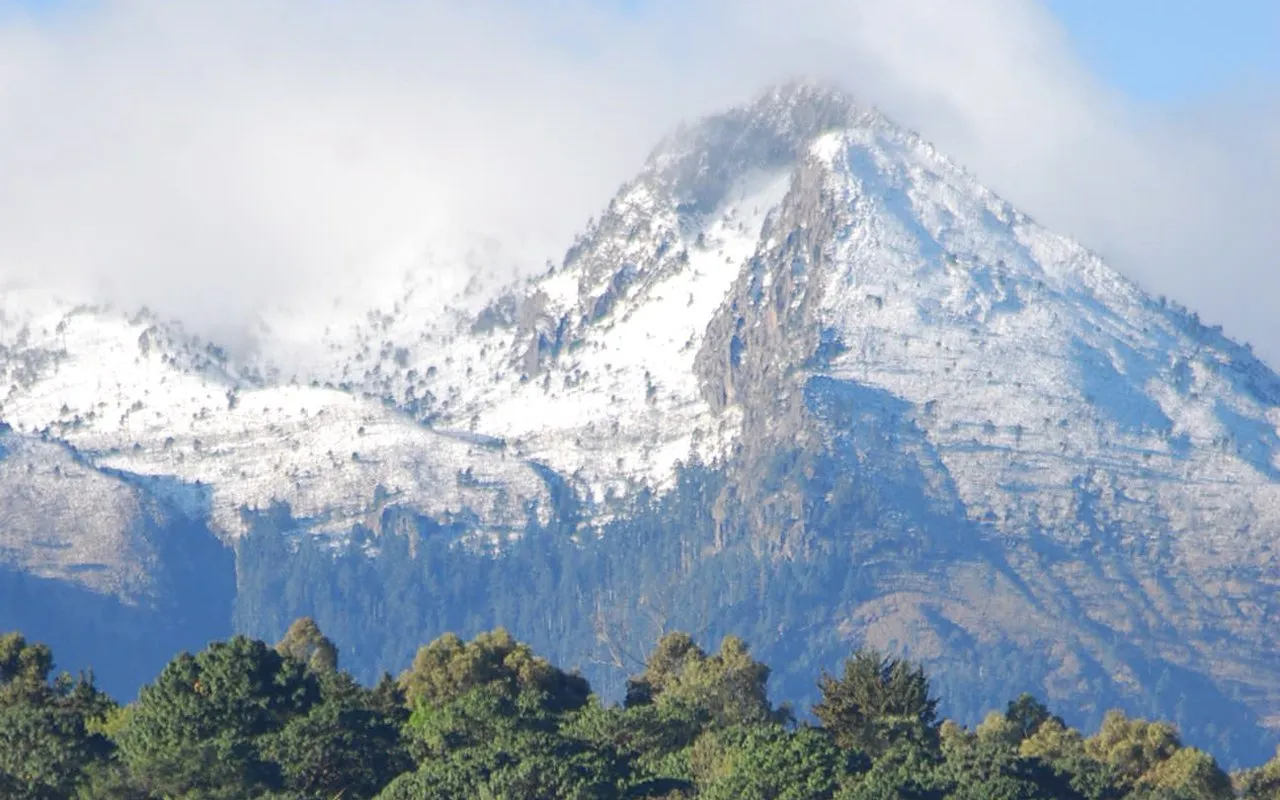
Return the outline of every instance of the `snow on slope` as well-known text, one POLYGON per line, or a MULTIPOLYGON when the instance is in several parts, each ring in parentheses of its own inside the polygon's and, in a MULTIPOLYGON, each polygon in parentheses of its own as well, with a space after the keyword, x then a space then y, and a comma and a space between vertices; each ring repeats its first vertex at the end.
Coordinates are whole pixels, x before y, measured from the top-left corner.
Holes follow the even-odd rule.
POLYGON ((7 433, 0 435, 0 549, 0 565, 41 578, 71 582, 98 593, 117 594, 131 603, 152 595, 155 581, 150 572, 156 560, 155 547, 140 532, 139 518, 148 514, 146 493, 124 481, 95 470, 62 445, 7 433))
POLYGON ((386 398, 439 428, 502 438, 519 455, 541 462, 568 478, 580 497, 592 505, 628 495, 641 486, 662 487, 679 461, 719 459, 730 444, 737 426, 732 413, 712 414, 699 391, 693 363, 712 315, 756 248, 764 220, 787 192, 798 147, 834 121, 862 116, 846 97, 795 85, 769 91, 756 102, 675 133, 656 148, 636 180, 629 181, 568 252, 562 265, 532 279, 513 283, 478 314, 416 326, 409 312, 391 313, 363 326, 357 338, 373 344, 360 364, 343 366, 353 389, 386 398))
MULTIPOLYGON (((662 239, 670 261, 654 263, 640 290, 625 295, 611 307, 607 317, 577 327, 561 356, 534 375, 509 368, 502 362, 519 343, 510 330, 457 340, 453 361, 442 366, 437 379, 441 385, 466 388, 448 408, 448 418, 511 442, 523 453, 571 477, 591 503, 624 496, 642 486, 663 487, 678 463, 696 456, 708 462, 721 457, 732 420, 715 418, 700 394, 692 364, 710 319, 755 246, 764 218, 786 192, 788 173, 751 174, 738 183, 720 206, 693 227, 682 228, 673 207, 640 183, 620 196, 613 213, 624 220, 645 220, 650 236, 620 243, 619 264, 643 263, 654 237, 662 239), (493 375, 478 375, 477 363, 493 375)), ((582 298, 579 275, 567 267, 532 284, 529 294, 541 298, 540 313, 551 319, 573 319, 582 298)))
POLYGON ((713 414, 700 391, 695 358, 730 286, 788 230, 762 231, 807 162, 828 174, 821 212, 843 215, 844 235, 831 245, 820 312, 807 322, 839 340, 843 353, 829 362, 827 375, 875 386, 909 403, 973 518, 999 521, 1011 535, 1044 526, 1067 538, 1087 536, 1083 517, 1100 512, 1156 535, 1152 514, 1208 548, 1239 538, 1252 521, 1270 527, 1277 517, 1276 470, 1280 461, 1276 377, 1248 353, 1178 309, 1151 299, 1080 246, 1039 227, 913 134, 827 88, 799 84, 768 91, 755 102, 682 131, 659 147, 637 179, 627 184, 556 269, 518 285, 471 319, 415 329, 410 314, 389 314, 382 334, 361 334, 378 345, 358 389, 393 399, 439 428, 500 438, 520 457, 547 464, 594 504, 667 483, 677 463, 695 457, 712 462, 727 453, 740 433, 735 406, 713 414), (1095 510, 1081 508, 1093 496, 1107 498, 1095 510))
POLYGON ((6 293, 5 363, 27 363, 30 353, 45 354, 7 389, 2 415, 17 431, 63 438, 100 465, 145 476, 168 476, 179 480, 165 484, 179 503, 199 502, 204 493, 189 488, 210 487, 213 525, 226 536, 245 531, 240 511, 284 502, 315 531, 343 532, 359 521, 377 529, 379 508, 374 499, 379 487, 393 500, 442 517, 470 508, 496 536, 510 535, 524 528, 523 501, 536 500, 544 519, 549 507, 546 488, 533 468, 494 445, 432 431, 380 402, 329 389, 291 385, 255 386, 180 336, 139 315, 131 319, 103 309, 77 309, 13 291, 6 293))
POLYGON ((1130 535, 1159 539, 1173 533, 1181 558, 1237 557, 1259 546, 1273 547, 1280 527, 1280 381, 1253 356, 1184 312, 1147 296, 1078 244, 1045 230, 985 189, 916 136, 885 124, 829 133, 813 143, 812 156, 821 165, 839 222, 816 324, 836 335, 844 350, 826 369, 829 375, 879 387, 912 403, 973 518, 997 519, 1012 536, 1043 528, 1075 539, 1089 535, 1091 514, 1107 515, 1130 535), (1098 496, 1097 508, 1082 508, 1081 496, 1098 496))
POLYGON ((1237 553, 1250 525, 1271 527, 1277 518, 1277 378, 1247 353, 1179 310, 1150 299, 1082 248, 1035 225, 920 140, 836 92, 801 84, 772 90, 748 105, 684 130, 665 142, 570 251, 564 264, 487 302, 515 267, 500 251, 467 251, 443 240, 377 292, 372 312, 361 297, 331 309, 268 315, 257 366, 246 368, 150 318, 68 306, 13 292, 3 293, 1 416, 20 430, 62 437, 113 468, 213 485, 217 525, 227 533, 242 530, 237 508, 284 500, 323 529, 339 530, 368 515, 377 485, 434 514, 474 507, 500 529, 515 527, 522 498, 547 499, 537 465, 551 467, 594 504, 666 483, 680 461, 721 459, 741 436, 738 408, 712 411, 695 360, 732 286, 751 268, 771 280, 763 260, 789 231, 770 229, 769 217, 797 198, 799 170, 821 168, 828 196, 815 213, 839 215, 844 231, 830 246, 817 315, 806 322, 840 345, 823 374, 878 387, 910 404, 972 517, 999 522, 1012 535, 1039 525, 1064 535, 1087 514, 1105 513, 1151 531, 1153 513, 1206 551, 1228 542, 1237 553))
MULTIPOLYGON (((1014 642, 1052 663, 1061 696, 1089 703, 1085 666, 1096 662, 1131 689, 1161 663, 1204 678, 1270 716, 1280 709, 1274 618, 1280 568, 1280 378, 1247 351, 1175 306, 1150 298, 1081 246, 1039 227, 919 139, 834 91, 797 84, 681 131, 666 141, 575 244, 559 267, 491 294, 511 266, 501 255, 479 255, 480 280, 459 282, 467 257, 444 245, 368 298, 267 316, 258 359, 249 367, 154 320, 0 291, 0 417, 25 434, 65 438, 94 463, 146 478, 193 514, 209 513, 224 536, 243 532, 240 509, 287 501, 312 530, 342 532, 358 521, 376 528, 382 502, 398 502, 441 516, 475 509, 491 541, 519 533, 525 499, 550 507, 545 466, 587 500, 586 524, 604 521, 642 488, 663 488, 681 461, 720 462, 752 545, 783 540, 772 527, 811 525, 808 508, 823 510, 815 549, 767 550, 799 558, 874 543, 878 571, 902 551, 904 574, 889 573, 870 601, 846 593, 814 604, 836 637, 879 636, 881 646, 938 644, 968 657, 992 642, 1014 642), (796 462, 860 485, 822 497, 825 474, 770 482, 771 456, 803 449, 796 462), (911 535, 930 524, 956 535, 918 540, 957 560, 919 574, 911 535), (741 355, 743 385, 731 384, 741 355)), ((134 500, 115 483, 93 480, 67 502, 71 513, 102 517, 84 558, 130 542, 116 535, 134 500)), ((11 539, 32 571, 67 569, 25 534, 11 539)), ((11 520, 25 531, 39 522, 30 514, 11 520)), ((136 580, 127 563, 112 581, 136 580)))
POLYGON ((405 379, 406 366, 438 357, 443 340, 469 323, 499 289, 514 283, 530 269, 493 239, 478 236, 468 239, 455 232, 434 231, 429 235, 430 244, 417 250, 403 247, 394 259, 359 270, 356 285, 334 289, 329 302, 320 305, 280 306, 262 311, 251 363, 275 380, 311 382, 395 398, 410 405, 422 383, 420 374, 405 379))

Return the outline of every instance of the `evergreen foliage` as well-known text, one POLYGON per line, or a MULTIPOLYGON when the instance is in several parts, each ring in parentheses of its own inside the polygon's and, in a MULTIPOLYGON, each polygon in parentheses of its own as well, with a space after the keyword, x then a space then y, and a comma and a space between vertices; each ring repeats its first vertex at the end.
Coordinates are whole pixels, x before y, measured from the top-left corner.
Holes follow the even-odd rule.
POLYGON ((134 702, 121 707, 94 687, 91 676, 53 675, 53 652, 14 633, 0 636, 0 798, 135 800, 241 798, 316 800, 337 798, 544 800, 680 799, 685 800, 1079 800, 1260 800, 1277 797, 1280 757, 1229 777, 1206 752, 1184 745, 1174 726, 1112 712, 1094 735, 1084 736, 1030 695, 1022 695, 972 729, 936 717, 937 700, 921 666, 864 649, 850 655, 838 676, 820 675, 821 701, 812 709, 821 726, 802 723, 769 701, 769 668, 752 657, 744 641, 730 636, 710 655, 685 633, 665 634, 629 681, 625 704, 604 705, 580 675, 560 669, 500 628, 465 640, 450 633, 425 645, 399 679, 386 675, 370 689, 337 668, 336 648, 311 619, 301 619, 275 647, 241 635, 174 658, 134 702))
POLYGON ((292 624, 275 647, 277 652, 307 666, 313 672, 324 673, 337 671, 338 663, 338 652, 332 641, 322 634, 314 620, 309 617, 301 617, 292 624))
POLYGON ((842 676, 836 677, 824 673, 819 682, 823 699, 813 709, 814 713, 841 746, 857 749, 879 755, 904 739, 926 743, 933 737, 937 713, 937 699, 930 697, 930 684, 922 668, 900 659, 887 657, 874 650, 861 650, 845 661, 842 676))

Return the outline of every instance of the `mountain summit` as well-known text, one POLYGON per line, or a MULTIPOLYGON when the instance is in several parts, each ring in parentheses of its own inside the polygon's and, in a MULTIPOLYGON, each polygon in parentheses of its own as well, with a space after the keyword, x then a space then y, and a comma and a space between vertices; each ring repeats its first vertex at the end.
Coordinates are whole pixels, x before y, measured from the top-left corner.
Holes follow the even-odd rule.
POLYGON ((711 463, 779 428, 779 405, 800 394, 795 423, 810 429, 843 405, 876 401, 900 408, 931 454, 926 472, 943 478, 966 516, 1022 540, 1032 530, 1075 544, 1100 526, 1122 538, 1166 540, 1182 560, 1271 557, 1260 532, 1275 529, 1280 379, 1249 352, 1174 304, 1151 298, 1083 247, 1036 224, 920 139, 829 87, 799 82, 772 90, 750 104, 681 131, 664 142, 570 251, 561 267, 500 299, 446 346, 408 368, 431 398, 429 420, 501 438, 566 475, 579 475, 584 496, 597 499, 636 483, 668 481, 674 464, 695 457, 711 463), (1123 500, 1099 506, 1088 498, 1102 494, 1123 500))
POLYGON ((1173 716, 1206 746, 1242 754, 1268 748, 1280 729, 1280 670, 1275 625, 1280 528, 1280 379, 1249 352, 1177 305, 1150 297, 1079 244, 1042 228, 919 138, 829 86, 794 82, 668 136, 553 269, 442 316, 416 324, 406 302, 369 314, 339 372, 284 385, 270 377, 290 370, 251 370, 153 320, 63 307, 4 328, 9 387, 2 414, 20 434, 62 438, 92 463, 177 503, 174 487, 200 486, 203 506, 185 506, 227 541, 279 536, 290 544, 267 559, 239 545, 237 624, 263 634, 291 614, 315 614, 340 642, 350 627, 365 671, 397 667, 403 637, 429 638, 437 621, 465 629, 505 622, 562 661, 599 663, 600 683, 618 682, 628 649, 666 625, 752 635, 787 693, 813 691, 788 682, 866 642, 926 660, 945 687, 975 680, 985 689, 960 716, 1002 703, 1010 689, 1033 689, 1085 723, 1112 702, 1173 716), (508 596, 529 573, 539 577, 518 611, 508 596), (262 531, 260 511, 284 503, 287 520, 262 531), (340 574, 347 595, 335 597, 316 588, 340 574), (331 560, 302 558, 320 540, 331 560), (1210 724, 1226 713, 1231 731, 1210 724))

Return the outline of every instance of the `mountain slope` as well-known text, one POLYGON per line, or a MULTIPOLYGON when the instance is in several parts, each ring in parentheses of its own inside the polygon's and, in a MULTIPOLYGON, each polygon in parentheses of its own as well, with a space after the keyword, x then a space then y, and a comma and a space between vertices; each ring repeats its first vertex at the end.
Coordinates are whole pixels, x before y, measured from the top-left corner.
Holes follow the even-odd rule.
POLYGON ((499 539, 524 527, 527 501, 540 505, 535 514, 549 514, 548 490, 534 468, 487 440, 430 430, 379 401, 322 386, 264 382, 258 373, 237 368, 217 345, 203 344, 145 314, 129 316, 110 310, 43 301, 25 292, 10 292, 6 348, 10 372, 23 371, 3 400, 4 418, 19 431, 59 437, 90 457, 96 464, 141 475, 178 478, 179 494, 169 499, 198 513, 204 496, 185 487, 208 487, 211 523, 223 537, 233 538, 245 532, 241 509, 261 509, 283 502, 315 532, 344 533, 354 524, 376 520, 380 493, 440 517, 475 511, 488 534, 499 539))
MULTIPOLYGON (((904 593, 892 580, 880 598, 848 609, 849 628, 881 643, 936 653, 946 631, 962 630, 980 645, 1006 638, 1035 651, 1066 653, 1045 682, 1049 693, 1072 697, 1082 657, 1098 662, 1120 686, 1140 689, 1140 657, 1115 655, 1114 638, 1175 667, 1201 674, 1258 704, 1271 724, 1277 723, 1276 636, 1267 624, 1276 598, 1276 377, 1247 352, 1177 309, 1152 300, 1078 245, 1044 230, 981 187, 916 137, 887 124, 872 124, 817 137, 760 248, 715 320, 699 360, 708 399, 744 412, 734 498, 746 528, 781 545, 782 553, 812 546, 814 507, 837 512, 829 486, 853 475, 880 488, 883 501, 937 532, 932 516, 954 508, 943 538, 926 539, 926 548, 954 549, 947 571, 904 593), (811 475, 787 485, 764 473, 792 447, 809 458, 811 475)), ((851 533, 836 526, 817 547, 851 533)))
POLYGON ((608 517, 641 487, 669 487, 681 462, 717 463, 732 477, 717 500, 717 547, 737 536, 758 542, 775 559, 802 559, 844 548, 863 554, 877 540, 938 556, 924 572, 908 560, 864 602, 831 602, 832 623, 857 638, 930 655, 946 632, 963 632, 977 646, 999 639, 1055 655, 1044 680, 1053 697, 1076 698, 1091 668, 1134 692, 1147 680, 1148 660, 1204 677, 1280 723, 1276 634, 1265 622, 1276 609, 1278 386, 1277 376, 1248 352, 1181 309, 1150 297, 1079 245, 1040 227, 935 151, 927 142, 823 87, 796 84, 682 133, 665 143, 554 271, 504 299, 449 345, 454 364, 431 373, 435 419, 503 437, 569 477, 585 504, 608 517), (1116 636, 1134 649, 1117 656, 1116 636))
POLYGON ((192 649, 229 632, 235 585, 234 560, 208 529, 207 512, 194 514, 167 501, 162 481, 96 468, 65 445, 44 439, 20 436, 7 429, 0 434, 0 629, 25 631, 31 636, 65 645, 64 667, 72 669, 92 666, 101 685, 132 694, 140 670, 158 668, 169 658, 171 645, 192 649))

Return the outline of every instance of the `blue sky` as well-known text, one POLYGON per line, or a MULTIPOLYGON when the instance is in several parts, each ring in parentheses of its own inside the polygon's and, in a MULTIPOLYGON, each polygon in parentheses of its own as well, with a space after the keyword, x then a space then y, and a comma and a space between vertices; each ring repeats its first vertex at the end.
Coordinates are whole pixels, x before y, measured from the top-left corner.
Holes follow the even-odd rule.
MULTIPOLYGON (((1231 91, 1242 82, 1263 82, 1280 80, 1280 0, 1041 0, 1063 25, 1077 52, 1101 80, 1140 102, 1177 103, 1231 91)), ((648 0, 607 0, 629 8, 642 8, 648 0)))
POLYGON ((1065 26, 1078 53, 1100 78, 1139 101, 1172 102, 1234 90, 1239 84, 1280 79, 1280 3, 1275 0, 1048 0, 1048 6, 1065 26))
MULTIPOLYGON (((1183 102, 1235 91, 1242 84, 1280 82, 1280 0, 1042 0, 1061 22, 1080 57, 1101 80, 1137 101, 1163 104, 1183 102)), ((0 0, 0 5, 45 14, 64 6, 88 4, 91 0, 0 0)), ((643 7, 648 0, 600 0, 628 7, 643 7)))

